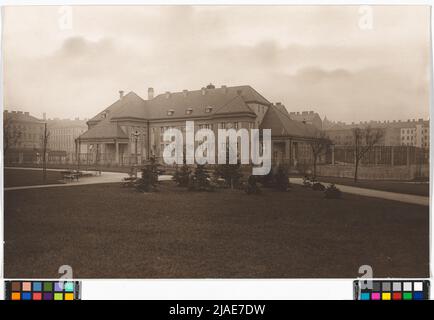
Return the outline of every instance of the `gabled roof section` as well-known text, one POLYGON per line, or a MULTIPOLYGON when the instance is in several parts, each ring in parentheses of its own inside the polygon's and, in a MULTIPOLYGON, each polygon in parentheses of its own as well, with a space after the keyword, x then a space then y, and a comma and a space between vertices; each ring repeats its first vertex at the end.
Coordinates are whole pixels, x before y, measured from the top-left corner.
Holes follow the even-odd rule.
POLYGON ((287 136, 309 138, 315 138, 317 134, 318 130, 313 125, 307 124, 302 123, 291 119, 286 113, 280 110, 276 106, 272 105, 268 108, 261 125, 261 129, 271 129, 272 136, 287 136))
POLYGON ((144 100, 135 93, 134 92, 130 92, 120 100, 120 106, 113 111, 108 119, 130 118, 141 119, 147 119, 149 115, 148 114, 147 105, 145 100, 144 100))
POLYGON ((128 139, 127 135, 115 122, 111 122, 107 119, 104 119, 103 121, 94 126, 79 137, 81 140, 104 139, 128 139))
POLYGON ((250 113, 254 115, 256 114, 251 110, 251 109, 245 102, 241 96, 237 95, 217 110, 216 109, 215 114, 219 114, 240 113, 250 113))
POLYGON ((125 115, 134 116, 138 118, 146 118, 146 110, 145 101, 134 92, 130 92, 121 98, 89 120, 91 122, 100 121, 106 119, 110 119, 115 116, 119 118, 125 116, 125 115))

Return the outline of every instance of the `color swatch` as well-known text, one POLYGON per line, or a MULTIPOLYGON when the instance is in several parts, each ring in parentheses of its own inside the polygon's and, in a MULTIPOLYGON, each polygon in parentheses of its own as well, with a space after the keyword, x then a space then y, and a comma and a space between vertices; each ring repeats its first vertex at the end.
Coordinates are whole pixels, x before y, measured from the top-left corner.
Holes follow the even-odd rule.
POLYGON ((429 280, 389 280, 358 280, 354 281, 354 296, 355 300, 429 300, 429 288, 430 284, 429 280))
POLYGON ((15 281, 5 281, 5 296, 6 300, 54 300, 58 301, 71 300, 80 300, 80 281, 25 281, 17 280, 15 281))

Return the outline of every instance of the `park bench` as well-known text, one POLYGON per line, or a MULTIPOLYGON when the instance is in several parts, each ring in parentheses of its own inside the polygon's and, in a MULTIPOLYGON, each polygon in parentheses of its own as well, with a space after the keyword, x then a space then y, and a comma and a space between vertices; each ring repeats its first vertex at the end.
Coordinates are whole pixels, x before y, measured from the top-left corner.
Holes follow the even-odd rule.
POLYGON ((66 181, 68 180, 72 182, 73 181, 75 180, 78 181, 80 176, 80 172, 72 170, 66 170, 68 171, 63 171, 61 172, 63 180, 66 181))
POLYGON ((138 179, 137 176, 137 168, 133 166, 128 174, 128 177, 123 178, 122 181, 122 186, 125 187, 130 187, 134 186, 138 179))
POLYGON ((97 168, 88 168, 87 171, 93 171, 95 175, 101 175, 101 170, 97 168))

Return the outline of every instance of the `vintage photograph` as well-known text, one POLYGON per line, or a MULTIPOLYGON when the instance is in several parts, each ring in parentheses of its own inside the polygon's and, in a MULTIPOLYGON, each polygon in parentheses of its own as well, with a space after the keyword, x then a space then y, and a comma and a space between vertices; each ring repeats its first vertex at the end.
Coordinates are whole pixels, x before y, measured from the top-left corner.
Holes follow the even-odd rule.
POLYGON ((57 278, 67 272, 73 278, 357 278, 364 274, 377 278, 397 277, 406 278, 429 277, 429 176, 431 68, 430 6, 228 6, 102 6, 5 6, 2 11, 4 218, 4 278, 57 278))

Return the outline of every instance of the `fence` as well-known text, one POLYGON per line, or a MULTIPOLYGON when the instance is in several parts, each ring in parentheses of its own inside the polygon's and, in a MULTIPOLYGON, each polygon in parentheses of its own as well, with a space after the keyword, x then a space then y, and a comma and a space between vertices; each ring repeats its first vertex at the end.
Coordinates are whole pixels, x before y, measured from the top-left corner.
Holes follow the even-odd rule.
MULTIPOLYGON (((415 165, 424 165, 429 163, 429 150, 412 146, 374 146, 373 148, 364 154, 360 161, 360 165, 388 165, 392 166, 415 165)), ((355 164, 355 151, 353 146, 333 146, 326 152, 326 164, 355 164)))

